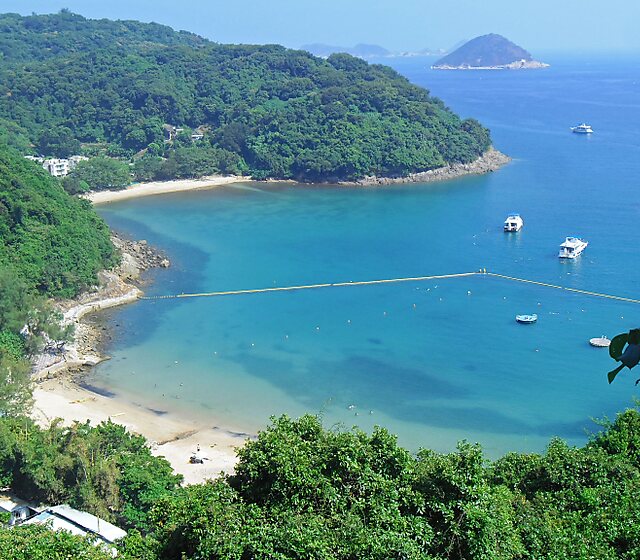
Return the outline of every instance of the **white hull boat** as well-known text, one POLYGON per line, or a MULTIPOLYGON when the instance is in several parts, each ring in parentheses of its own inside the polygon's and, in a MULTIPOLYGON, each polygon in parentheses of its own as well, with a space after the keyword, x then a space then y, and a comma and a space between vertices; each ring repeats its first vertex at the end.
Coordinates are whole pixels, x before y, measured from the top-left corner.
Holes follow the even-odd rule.
POLYGON ((580 238, 576 237, 567 237, 566 239, 560 246, 559 255, 558 253, 559 258, 567 258, 571 259, 575 258, 581 254, 586 248, 588 246, 588 242, 580 238))
POLYGON ((507 218, 504 223, 504 232, 517 232, 522 228, 524 224, 523 220, 519 214, 510 214, 507 218))
POLYGON ((592 127, 591 126, 584 123, 577 126, 571 128, 571 129, 573 133, 582 134, 589 134, 593 133, 592 127))

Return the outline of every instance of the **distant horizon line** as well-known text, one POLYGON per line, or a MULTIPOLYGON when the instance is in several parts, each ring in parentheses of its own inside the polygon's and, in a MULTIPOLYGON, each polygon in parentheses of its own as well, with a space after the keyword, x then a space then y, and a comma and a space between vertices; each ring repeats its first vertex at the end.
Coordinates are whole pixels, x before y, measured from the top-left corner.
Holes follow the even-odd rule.
MULTIPOLYGON (((426 46, 412 47, 390 47, 374 42, 370 39, 362 39, 356 40, 350 45, 340 45, 341 41, 314 39, 306 40, 305 45, 319 45, 350 49, 360 45, 369 45, 383 48, 389 51, 391 55, 400 55, 404 53, 415 53, 414 56, 435 57, 450 53, 463 44, 477 37, 489 34, 486 32, 479 32, 466 38, 453 41, 447 48, 441 47, 430 48, 426 46), (419 55, 424 50, 430 51, 435 54, 419 55), (435 51, 442 51, 440 54, 435 51)), ((90 20, 108 19, 112 21, 137 21, 143 23, 154 23, 172 28, 175 31, 183 31, 197 35, 213 43, 239 45, 279 45, 289 49, 298 50, 304 50, 302 45, 294 45, 284 41, 255 41, 247 40, 221 41, 192 30, 181 28, 179 24, 161 22, 153 19, 142 19, 122 17, 99 17, 86 15, 78 11, 68 10, 69 12, 83 17, 90 20)), ((610 48, 558 47, 538 47, 523 43, 522 48, 530 52, 535 60, 537 54, 560 55, 576 55, 583 54, 587 56, 597 54, 605 55, 609 54, 640 55, 640 46, 625 48, 614 47, 610 48)), ((55 15, 68 9, 62 8, 56 11, 44 11, 40 12, 33 10, 15 10, 5 11, 0 8, 0 14, 16 14, 24 17, 50 15, 55 15)), ((509 33, 492 31, 491 33, 499 34, 511 40, 509 33)))

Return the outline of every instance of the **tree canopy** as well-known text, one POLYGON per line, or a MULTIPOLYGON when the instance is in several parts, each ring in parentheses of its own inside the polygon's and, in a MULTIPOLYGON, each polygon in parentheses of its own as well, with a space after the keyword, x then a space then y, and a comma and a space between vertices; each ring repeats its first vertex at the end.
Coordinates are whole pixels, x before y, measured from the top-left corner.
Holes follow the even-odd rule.
POLYGON ((470 162, 482 154, 490 144, 489 132, 474 120, 462 120, 426 90, 416 86, 387 66, 371 65, 347 54, 334 54, 326 60, 280 46, 223 45, 155 24, 88 19, 66 12, 52 15, 22 17, 13 13, 0 16, 0 118, 14 121, 10 140, 22 146, 31 141, 44 155, 65 155, 76 148, 75 142, 82 142, 86 153, 129 157, 135 154, 164 158, 156 174, 158 178, 210 172, 249 173, 258 178, 271 177, 307 180, 355 179, 369 174, 401 176, 457 162, 470 162), (193 168, 181 169, 180 159, 197 161, 193 168))
MULTIPOLYGON (((179 487, 180 477, 174 475, 165 459, 152 457, 144 439, 111 422, 92 427, 88 423, 62 428, 56 423, 43 430, 27 419, 0 418, 0 481, 29 499, 53 502, 65 501, 128 528, 130 533, 117 547, 123 560, 294 559, 556 560, 560 558, 637 559, 640 555, 640 412, 631 408, 609 422, 582 447, 571 447, 559 439, 552 439, 544 453, 509 453, 495 461, 488 461, 479 445, 461 441, 456 450, 445 454, 424 449, 414 455, 398 445, 395 437, 381 427, 368 434, 355 429, 325 429, 317 417, 307 416, 294 420, 282 415, 239 450, 235 473, 203 484, 179 487)), ((82 550, 87 544, 76 538, 47 536, 41 529, 23 529, 12 535, 0 530, 0 551, 10 550, 16 560, 45 551, 82 550)))
POLYGON ((97 272, 115 263, 115 252, 110 240, 108 227, 91 207, 89 202, 69 196, 56 180, 52 178, 36 164, 24 159, 12 150, 0 145, 0 268, 8 268, 25 281, 29 289, 51 296, 69 297, 77 294, 82 289, 95 283, 97 272))
POLYGON ((70 196, 63 190, 58 181, 49 176, 44 170, 5 146, 0 145, 0 415, 15 415, 27 409, 31 394, 30 387, 31 356, 40 349, 45 339, 64 340, 71 334, 60 327, 59 318, 46 298, 54 296, 70 297, 97 281, 97 271, 115 264, 116 256, 106 224, 97 215, 88 202, 70 196))
POLYGON ((494 462, 486 460, 479 445, 462 442, 454 452, 443 454, 424 449, 415 456, 398 446, 395 438, 381 427, 369 435, 357 430, 325 430, 316 417, 306 416, 296 421, 282 416, 238 451, 239 461, 235 474, 207 484, 185 487, 163 497, 153 509, 148 545, 158 559, 209 559, 279 558, 284 559, 466 559, 471 560, 587 558, 631 560, 640 554, 640 414, 635 410, 627 410, 582 448, 571 447, 559 439, 552 440, 544 454, 510 453, 494 462))

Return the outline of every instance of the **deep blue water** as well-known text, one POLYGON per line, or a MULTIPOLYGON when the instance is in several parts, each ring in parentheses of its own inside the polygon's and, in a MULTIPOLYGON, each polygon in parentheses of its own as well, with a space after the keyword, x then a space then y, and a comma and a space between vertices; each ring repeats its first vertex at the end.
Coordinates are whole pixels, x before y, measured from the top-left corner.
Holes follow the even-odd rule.
MULTIPOLYGON (((491 457, 511 449, 540 451, 554 434, 580 445, 596 427, 591 418, 609 416, 633 404, 635 375, 627 371, 610 387, 605 373, 614 366, 606 351, 589 347, 587 339, 604 334, 611 336, 640 324, 640 306, 483 277, 216 298, 142 302, 110 313, 116 332, 109 361, 96 368, 92 382, 156 409, 188 413, 225 428, 251 432, 265 425, 272 414, 322 413, 327 425, 385 425, 411 450, 423 446, 450 451, 461 438, 481 442, 491 457), (517 325, 514 315, 535 312, 540 316, 537 325, 517 325)), ((430 58, 386 60, 415 83, 426 87, 462 116, 473 116, 491 129, 495 146, 515 159, 497 173, 438 184, 394 186, 374 189, 252 184, 128 201, 98 208, 112 227, 165 249, 175 266, 155 273, 148 294, 209 291, 474 271, 482 267, 505 274, 636 298, 640 296, 639 226, 640 222, 640 58, 550 59, 550 69, 524 72, 437 72, 429 70, 430 58), (561 262, 556 249, 567 234, 588 238, 589 249, 575 262, 561 262), (513 210, 522 213, 526 227, 516 235, 501 232, 502 220, 513 210), (586 121, 596 130, 590 138, 571 134, 569 127, 586 121)))

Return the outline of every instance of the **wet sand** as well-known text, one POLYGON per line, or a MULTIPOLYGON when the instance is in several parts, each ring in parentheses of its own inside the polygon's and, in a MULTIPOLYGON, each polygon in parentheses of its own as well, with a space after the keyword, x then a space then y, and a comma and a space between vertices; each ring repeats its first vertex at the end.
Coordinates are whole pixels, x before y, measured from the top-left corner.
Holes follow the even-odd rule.
POLYGON ((183 475, 185 484, 195 484, 219 476, 220 472, 231 473, 236 462, 235 450, 247 440, 247 434, 236 433, 217 427, 215 419, 207 425, 173 415, 164 411, 151 409, 120 399, 113 395, 95 391, 89 386, 83 387, 69 378, 59 377, 38 383, 34 391, 33 418, 44 427, 56 418, 62 418, 65 425, 71 425, 74 421, 83 422, 89 420, 93 425, 110 420, 146 437, 155 456, 163 456, 170 462, 175 471, 183 475), (209 459, 202 464, 190 464, 189 459, 198 447, 209 459))

